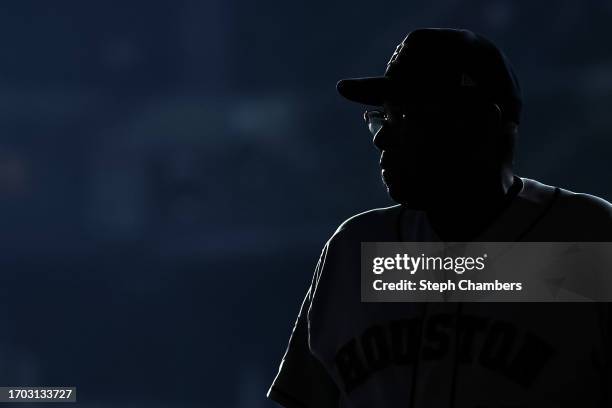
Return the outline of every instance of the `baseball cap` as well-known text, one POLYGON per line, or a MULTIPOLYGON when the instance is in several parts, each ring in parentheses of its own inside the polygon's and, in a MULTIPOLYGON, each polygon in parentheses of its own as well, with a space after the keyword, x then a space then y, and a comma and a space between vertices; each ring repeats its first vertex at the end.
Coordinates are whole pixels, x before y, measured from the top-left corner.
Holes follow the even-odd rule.
POLYGON ((497 104, 500 108, 504 119, 520 123, 522 100, 520 85, 508 58, 489 40, 481 35, 465 29, 441 28, 419 28, 410 32, 396 48, 388 63, 384 76, 341 79, 337 84, 337 91, 348 100, 368 105, 382 106, 384 101, 411 101, 429 98, 446 98, 450 96, 474 96, 497 104))

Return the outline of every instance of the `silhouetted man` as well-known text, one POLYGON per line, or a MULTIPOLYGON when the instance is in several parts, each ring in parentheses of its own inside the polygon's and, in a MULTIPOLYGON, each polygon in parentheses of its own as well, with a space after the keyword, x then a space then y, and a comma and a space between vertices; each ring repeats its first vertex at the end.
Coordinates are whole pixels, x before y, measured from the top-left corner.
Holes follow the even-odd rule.
POLYGON ((504 242, 527 241, 612 241, 612 204, 596 196, 576 193, 513 174, 514 147, 520 121, 522 101, 518 80, 506 56, 486 38, 466 30, 428 28, 411 31, 395 50, 383 76, 339 80, 337 90, 349 100, 379 108, 363 114, 381 156, 382 177, 391 197, 399 205, 363 212, 345 221, 325 244, 278 373, 267 395, 287 407, 544 407, 611 406, 609 371, 608 307, 603 303, 362 303, 360 297, 360 242, 425 241, 457 242, 462 241, 504 242))

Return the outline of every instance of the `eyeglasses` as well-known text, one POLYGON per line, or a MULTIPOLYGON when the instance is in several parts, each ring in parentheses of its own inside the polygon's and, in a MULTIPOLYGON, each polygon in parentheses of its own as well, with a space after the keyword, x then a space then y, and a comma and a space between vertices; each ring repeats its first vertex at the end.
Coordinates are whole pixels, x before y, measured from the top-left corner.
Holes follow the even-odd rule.
MULTIPOLYGON (((448 125, 457 125, 462 123, 477 122, 482 118, 483 107, 488 104, 485 102, 464 101, 464 103, 457 103, 440 101, 432 103, 422 103, 418 105, 407 106, 403 107, 402 111, 390 113, 380 110, 366 110, 363 115, 364 120, 371 134, 374 136, 381 130, 383 126, 391 126, 409 122, 415 126, 431 126, 436 127, 448 125)), ((499 110, 499 105, 493 104, 499 110)))
POLYGON ((374 137, 383 126, 387 120, 387 118, 384 112, 377 110, 366 110, 363 115, 364 120, 371 134, 372 134, 374 137))
POLYGON ((366 110, 363 115, 364 120, 369 130, 374 137, 384 125, 394 124, 400 121, 405 121, 409 116, 405 113, 401 113, 397 115, 391 115, 385 111, 377 110, 366 110))

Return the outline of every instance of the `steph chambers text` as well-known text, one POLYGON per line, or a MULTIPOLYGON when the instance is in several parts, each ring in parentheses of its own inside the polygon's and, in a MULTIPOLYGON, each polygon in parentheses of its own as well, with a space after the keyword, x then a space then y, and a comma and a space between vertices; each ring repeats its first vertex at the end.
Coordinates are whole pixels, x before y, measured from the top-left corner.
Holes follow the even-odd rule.
POLYGON ((404 279, 393 282, 385 282, 381 280, 373 280, 373 289, 377 291, 434 291, 438 292, 457 291, 522 291, 522 282, 502 282, 498 280, 491 282, 477 282, 467 279, 460 280, 456 282, 449 280, 445 282, 434 282, 426 279, 422 279, 417 282, 404 279))

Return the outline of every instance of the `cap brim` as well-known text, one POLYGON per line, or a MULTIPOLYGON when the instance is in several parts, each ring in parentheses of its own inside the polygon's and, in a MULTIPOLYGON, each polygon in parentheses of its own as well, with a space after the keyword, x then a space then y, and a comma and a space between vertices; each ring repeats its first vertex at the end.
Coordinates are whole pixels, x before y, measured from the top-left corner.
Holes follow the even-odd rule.
POLYGON ((367 77, 343 79, 337 82, 336 88, 342 96, 349 100, 367 105, 382 106, 384 101, 389 97, 391 88, 390 83, 390 78, 382 76, 378 77, 367 77))

